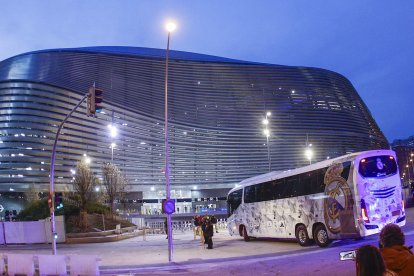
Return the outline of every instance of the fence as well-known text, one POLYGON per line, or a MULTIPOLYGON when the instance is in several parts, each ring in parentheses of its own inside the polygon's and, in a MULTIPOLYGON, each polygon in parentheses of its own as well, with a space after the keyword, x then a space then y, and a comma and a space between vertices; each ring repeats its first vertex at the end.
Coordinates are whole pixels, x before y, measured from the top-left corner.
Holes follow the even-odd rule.
MULTIPOLYGON (((193 231, 194 225, 192 220, 190 221, 186 220, 188 221, 172 221, 173 232, 178 233, 180 232, 193 231)), ((157 220, 159 221, 148 221, 144 224, 146 224, 146 228, 150 228, 149 229, 148 233, 165 233, 166 229, 165 228, 165 221, 161 221, 157 220)), ((225 219, 219 219, 216 225, 218 231, 219 230, 223 230, 227 229, 227 223, 225 219)))

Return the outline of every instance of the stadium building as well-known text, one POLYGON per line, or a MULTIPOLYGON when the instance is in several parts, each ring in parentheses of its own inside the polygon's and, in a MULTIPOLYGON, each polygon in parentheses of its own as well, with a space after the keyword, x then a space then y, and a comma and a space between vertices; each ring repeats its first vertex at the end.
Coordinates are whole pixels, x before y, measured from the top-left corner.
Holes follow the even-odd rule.
MULTIPOLYGON (((350 82, 342 75, 325 69, 257 63, 178 51, 170 51, 168 92, 169 96, 169 157, 172 197, 182 198, 183 206, 190 208, 191 202, 213 202, 241 180, 264 172, 291 169, 351 152, 390 147, 366 106, 350 82), (304 155, 307 148, 312 148, 313 154, 310 160, 304 155), (268 138, 263 132, 267 128, 269 132, 268 138), (268 125, 262 124, 267 117, 268 125)), ((49 185, 50 163, 52 148, 58 126, 65 117, 94 84, 103 90, 104 110, 95 117, 86 117, 86 102, 73 114, 64 126, 57 147, 57 156, 55 168, 56 190, 70 191, 74 171, 77 162, 86 156, 92 159, 91 168, 100 177, 102 163, 114 161, 127 176, 130 191, 143 202, 158 204, 158 199, 165 197, 164 164, 165 160, 164 121, 165 50, 133 47, 87 47, 82 48, 45 50, 25 53, 0 62, 0 191, 22 191, 34 185, 47 192, 49 185), (108 125, 116 126, 118 133, 116 138, 109 137, 108 125)))

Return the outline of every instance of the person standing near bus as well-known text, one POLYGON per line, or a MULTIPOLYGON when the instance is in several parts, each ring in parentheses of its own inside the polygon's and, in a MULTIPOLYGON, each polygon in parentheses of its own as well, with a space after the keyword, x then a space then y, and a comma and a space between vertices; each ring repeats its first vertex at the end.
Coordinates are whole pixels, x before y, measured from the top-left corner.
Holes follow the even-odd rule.
POLYGON ((206 218, 203 225, 203 233, 205 241, 205 242, 208 246, 207 249, 213 249, 213 243, 212 238, 214 234, 214 229, 210 219, 206 218))
POLYGON ((216 233, 218 233, 218 231, 217 222, 218 222, 216 217, 213 215, 211 217, 211 222, 213 225, 215 229, 216 233))
POLYGON ((381 248, 380 250, 384 260, 387 268, 396 272, 400 276, 405 276, 414 275, 414 256, 410 249, 404 245, 405 241, 405 237, 404 234, 399 226, 395 224, 388 224, 381 230, 380 235, 380 244, 381 248))
POLYGON ((202 236, 201 225, 201 217, 199 215, 195 215, 193 221, 194 227, 193 232, 194 230, 194 240, 196 240, 196 236, 198 235, 202 236))

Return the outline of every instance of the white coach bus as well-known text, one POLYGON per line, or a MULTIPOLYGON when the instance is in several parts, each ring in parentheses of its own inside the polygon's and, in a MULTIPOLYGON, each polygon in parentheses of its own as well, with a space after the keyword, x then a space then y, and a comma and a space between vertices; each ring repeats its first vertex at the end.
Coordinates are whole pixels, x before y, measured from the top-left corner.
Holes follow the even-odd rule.
POLYGON ((395 152, 388 150, 374 150, 351 154, 313 164, 305 167, 282 172, 271 172, 244 180, 228 193, 228 228, 231 235, 241 235, 247 242, 251 237, 296 238, 300 245, 305 246, 313 239, 321 247, 327 246, 332 239, 351 238, 358 238, 377 233, 387 224, 394 223, 400 226, 405 225, 405 211, 401 183, 396 160, 395 152))

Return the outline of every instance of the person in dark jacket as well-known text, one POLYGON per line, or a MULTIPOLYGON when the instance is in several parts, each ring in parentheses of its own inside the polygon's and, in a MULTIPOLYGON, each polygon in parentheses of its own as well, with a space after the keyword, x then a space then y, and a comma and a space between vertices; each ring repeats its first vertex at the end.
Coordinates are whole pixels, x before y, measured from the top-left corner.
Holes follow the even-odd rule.
POLYGON ((166 217, 164 223, 164 227, 166 234, 166 239, 168 239, 168 220, 166 217))
POLYGON ((199 235, 200 226, 199 217, 198 215, 195 215, 193 221, 194 226, 193 230, 194 234, 194 240, 196 240, 196 236, 199 235))
POLYGON ((395 224, 388 224, 381 230, 380 235, 380 250, 384 260, 387 268, 395 272, 400 276, 405 276, 414 275, 414 256, 410 249, 404 245, 405 242, 405 238, 404 234, 399 226, 395 224))
POLYGON ((205 240, 205 244, 206 242, 208 246, 207 249, 213 249, 213 243, 212 238, 214 234, 214 232, 213 225, 209 219, 205 220, 203 227, 204 236, 205 240))

